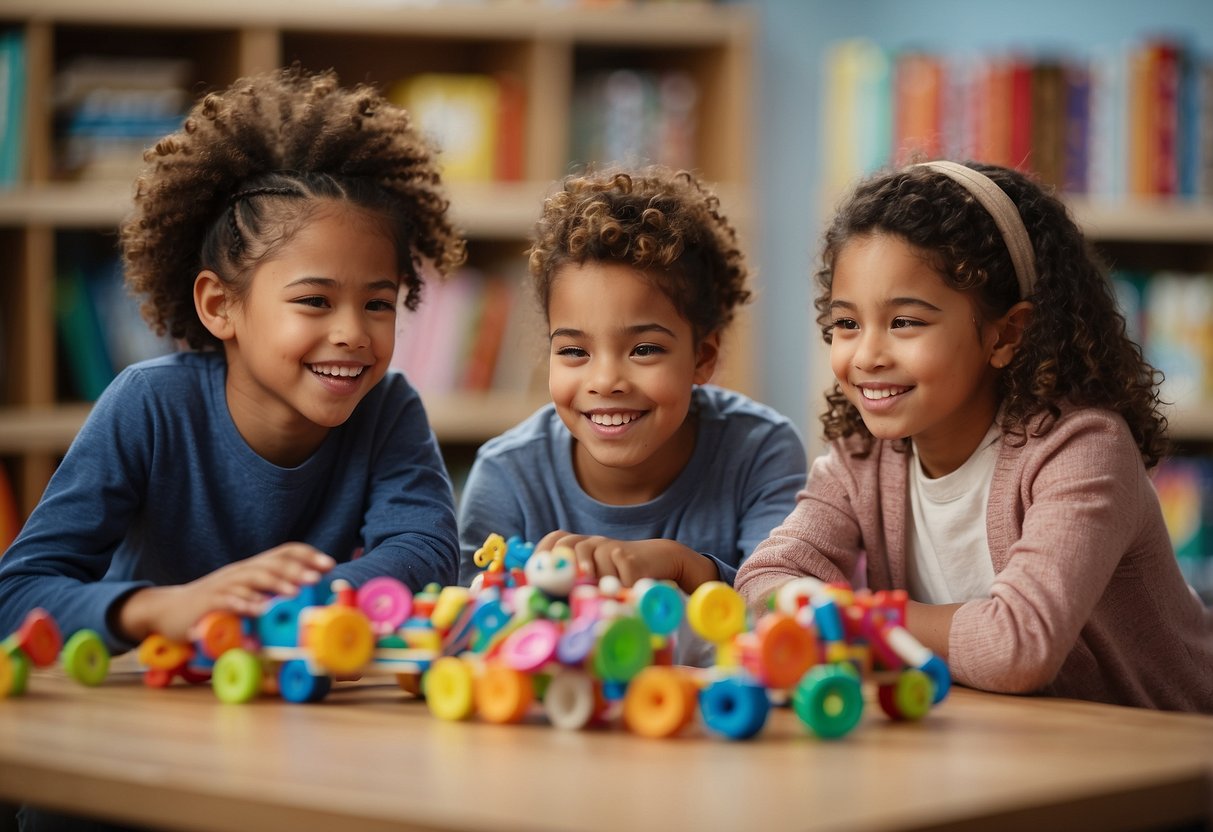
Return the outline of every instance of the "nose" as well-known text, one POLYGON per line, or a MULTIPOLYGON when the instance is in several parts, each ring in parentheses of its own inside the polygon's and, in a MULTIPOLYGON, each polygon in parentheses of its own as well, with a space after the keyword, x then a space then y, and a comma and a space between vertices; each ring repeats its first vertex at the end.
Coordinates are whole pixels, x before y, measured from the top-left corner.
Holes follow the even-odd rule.
POLYGON ((599 354, 592 359, 589 376, 589 392, 601 395, 609 395, 624 392, 627 385, 625 370, 625 363, 612 356, 599 354))
POLYGON ((866 328, 858 334, 853 360, 854 366, 858 369, 872 369, 887 366, 886 343, 885 332, 878 328, 866 328))
POLYGON ((336 314, 332 319, 333 323, 330 332, 330 343, 352 349, 362 349, 368 347, 370 343, 369 331, 363 316, 359 310, 347 309, 336 314))

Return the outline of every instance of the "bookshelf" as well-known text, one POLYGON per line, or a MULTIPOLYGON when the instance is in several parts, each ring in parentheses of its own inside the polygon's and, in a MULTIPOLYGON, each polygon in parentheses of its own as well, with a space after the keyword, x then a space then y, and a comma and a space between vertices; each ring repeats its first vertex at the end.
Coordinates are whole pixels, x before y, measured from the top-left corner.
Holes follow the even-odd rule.
MULTIPOLYGON (((56 334, 55 281, 66 235, 91 234, 104 244, 128 209, 131 177, 67 178, 60 172, 55 82, 72 61, 86 55, 117 59, 175 58, 187 61, 189 98, 245 75, 298 61, 310 69, 334 68, 344 84, 367 80, 384 88, 420 73, 459 73, 512 77, 520 90, 520 143, 516 168, 509 178, 448 183, 453 215, 469 237, 469 265, 483 269, 522 265, 526 241, 549 185, 579 163, 611 159, 572 159, 574 95, 582 76, 624 68, 652 74, 679 72, 699 89, 691 147, 696 169, 717 189, 726 212, 745 234, 750 211, 750 111, 755 20, 748 8, 707 3, 562 4, 508 2, 416 4, 361 0, 333 4, 307 0, 212 0, 204 4, 153 3, 148 0, 7 0, 0 8, 0 31, 20 32, 26 53, 24 91, 28 103, 21 126, 25 152, 20 176, 0 190, 0 462, 10 473, 22 517, 33 509, 58 461, 86 417, 90 405, 65 391, 62 351, 56 334)), ((422 394, 443 449, 462 455, 523 418, 547 398, 541 384, 524 390, 422 394)), ((722 383, 748 392, 752 353, 745 319, 732 331, 722 383)), ((505 346, 501 361, 534 360, 505 346)))

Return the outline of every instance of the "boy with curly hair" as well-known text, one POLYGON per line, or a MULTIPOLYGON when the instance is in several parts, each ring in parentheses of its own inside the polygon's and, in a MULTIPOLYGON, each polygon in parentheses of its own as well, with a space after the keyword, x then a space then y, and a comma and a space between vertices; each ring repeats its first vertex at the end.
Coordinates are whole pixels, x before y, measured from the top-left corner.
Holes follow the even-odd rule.
POLYGON ((401 374, 390 372, 398 305, 417 306, 423 260, 445 273, 464 259, 464 241, 450 225, 433 155, 403 112, 368 87, 341 88, 332 72, 313 75, 294 67, 242 80, 197 102, 181 128, 145 153, 146 168, 135 184, 134 211, 120 229, 128 281, 150 325, 189 349, 126 368, 100 397, 24 528, 0 563, 0 632, 11 632, 30 608, 45 607, 66 633, 88 627, 101 633, 111 650, 127 650, 153 631, 179 640, 206 611, 256 614, 271 594, 290 594, 328 574, 356 583, 387 573, 417 589, 432 581, 450 583, 457 572, 457 536, 450 483, 420 399, 401 374))
POLYGON ((617 576, 626 587, 643 578, 672 580, 688 593, 710 579, 731 583, 742 560, 789 512, 808 472, 802 440, 788 419, 738 393, 709 385, 720 356, 721 338, 737 307, 749 301, 748 272, 732 226, 720 212, 717 198, 690 173, 651 167, 634 171, 613 170, 566 177, 562 188, 547 200, 529 256, 530 271, 548 326, 550 404, 480 449, 468 478, 460 510, 462 583, 475 577, 474 552, 490 531, 538 542, 537 550, 570 545, 584 577, 617 576))

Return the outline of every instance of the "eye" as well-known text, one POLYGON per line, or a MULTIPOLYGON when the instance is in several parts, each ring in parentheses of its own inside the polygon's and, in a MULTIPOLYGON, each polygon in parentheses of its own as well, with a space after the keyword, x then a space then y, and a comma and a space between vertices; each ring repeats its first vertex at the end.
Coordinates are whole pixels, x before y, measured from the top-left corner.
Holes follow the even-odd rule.
POLYGON ((395 302, 382 299, 373 299, 367 303, 367 310, 375 312, 394 312, 395 308, 395 302))
POLYGON ((638 345, 634 348, 632 354, 638 357, 650 357, 665 354, 666 352, 665 348, 656 344, 651 344, 647 343, 638 345))
POLYGON ((573 346, 567 346, 556 349, 556 355, 567 358, 584 358, 588 356, 588 352, 579 347, 573 346))
POLYGON ((309 296, 296 299, 295 303, 306 306, 317 308, 324 308, 328 306, 328 301, 326 297, 316 295, 318 296, 309 296))
POLYGON ((856 330, 859 328, 858 324, 854 319, 848 318, 836 318, 830 323, 829 330, 835 330, 839 329, 846 330, 856 330))
POLYGON ((921 322, 916 320, 902 317, 898 317, 893 319, 891 326, 892 329, 896 329, 922 326, 921 322))
POLYGON ((565 557, 561 557, 556 560, 554 564, 554 568, 559 569, 563 569, 568 566, 568 561, 565 557))

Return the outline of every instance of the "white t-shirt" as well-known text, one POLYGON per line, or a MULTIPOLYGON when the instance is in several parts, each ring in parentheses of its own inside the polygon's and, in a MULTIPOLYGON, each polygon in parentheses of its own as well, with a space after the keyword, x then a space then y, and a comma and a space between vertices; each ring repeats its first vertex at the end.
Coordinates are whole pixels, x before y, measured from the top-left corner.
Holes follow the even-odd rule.
POLYGON ((988 596, 994 573, 988 546, 986 516, 991 482, 998 456, 1002 432, 995 422, 972 455, 955 471, 934 479, 926 477, 912 441, 909 479, 910 511, 907 521, 907 575, 910 597, 918 601, 935 604, 963 602, 988 596))

